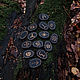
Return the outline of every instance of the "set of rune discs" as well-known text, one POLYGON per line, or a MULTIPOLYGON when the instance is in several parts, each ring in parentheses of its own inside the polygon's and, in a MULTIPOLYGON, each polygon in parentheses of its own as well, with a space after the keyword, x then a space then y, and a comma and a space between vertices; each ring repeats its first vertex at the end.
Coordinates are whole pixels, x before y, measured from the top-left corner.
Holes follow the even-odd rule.
POLYGON ((53 21, 49 21, 48 23, 44 22, 47 21, 49 18, 50 17, 46 14, 39 14, 39 18, 40 22, 39 24, 34 23, 28 26, 26 31, 23 31, 20 36, 20 39, 23 40, 25 39, 27 41, 24 41, 21 45, 22 48, 24 49, 23 56, 24 59, 31 59, 29 61, 29 65, 31 68, 35 68, 41 65, 43 59, 44 60, 48 58, 47 54, 49 54, 47 53, 53 50, 53 44, 57 43, 58 39, 58 35, 54 33, 53 33, 56 27, 55 22, 53 21), (36 58, 34 57, 36 54, 37 57, 36 58), (52 33, 48 32, 51 31, 52 31, 52 33), (36 39, 39 38, 38 40, 36 39))

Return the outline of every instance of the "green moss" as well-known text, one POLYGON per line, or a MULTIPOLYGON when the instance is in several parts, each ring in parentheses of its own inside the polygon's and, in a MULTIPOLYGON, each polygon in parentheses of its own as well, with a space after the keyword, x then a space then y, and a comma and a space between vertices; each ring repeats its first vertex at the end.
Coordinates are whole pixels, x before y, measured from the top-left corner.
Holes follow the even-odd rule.
MULTIPOLYGON (((54 73, 54 64, 50 71, 51 73, 50 75, 49 73, 49 69, 48 71, 47 66, 49 66, 51 62, 55 62, 57 59, 58 58, 54 55, 59 54, 59 49, 56 47, 59 45, 61 41, 62 39, 63 41, 63 35, 62 34, 65 22, 65 21, 67 17, 67 15, 64 10, 63 6, 64 4, 66 8, 69 8, 71 3, 72 2, 66 2, 66 0, 59 0, 61 1, 57 0, 45 0, 45 3, 43 5, 39 5, 38 9, 36 10, 32 18, 31 19, 31 23, 39 21, 38 20, 38 15, 41 13, 45 13, 49 15, 50 16, 49 20, 54 20, 56 24, 56 29, 55 29, 54 33, 58 34, 59 39, 57 44, 54 44, 53 47, 53 51, 48 53, 48 59, 44 61, 43 62, 42 67, 43 65, 44 74, 47 74, 47 77, 43 80, 49 80, 49 76, 50 78, 51 76, 52 80, 56 80, 54 78, 55 71, 54 73)), ((14 74, 15 72, 15 78, 16 76, 16 75, 20 67, 21 69, 22 65, 21 67, 22 63, 19 63, 16 68, 14 74)), ((52 33, 52 31, 48 31, 51 33, 52 33)), ((64 48, 63 50, 65 50, 64 48)), ((69 10, 68 11, 69 13, 69 10)))
MULTIPOLYGON (((43 67, 45 70, 46 66, 47 66, 51 63, 49 62, 55 62, 57 59, 58 58, 54 55, 58 54, 59 50, 57 47, 60 43, 60 42, 63 38, 63 34, 62 34, 64 26, 66 19, 68 16, 65 11, 63 7, 65 4, 65 7, 69 10, 67 10, 69 14, 70 9, 69 11, 70 5, 72 2, 72 0, 71 1, 61 0, 45 0, 45 3, 43 5, 39 5, 38 9, 36 10, 32 18, 31 19, 31 23, 33 23, 38 21, 38 16, 40 13, 44 13, 48 14, 50 18, 49 19, 47 22, 50 20, 54 20, 56 24, 56 28, 54 32, 54 33, 58 34, 59 39, 57 44, 54 44, 53 47, 53 51, 49 53, 48 54, 48 59, 47 60, 43 62, 43 67)), ((54 75, 54 69, 52 69, 53 73, 54 75)), ((50 31, 48 32, 52 33, 52 31, 50 31)), ((52 76, 52 80, 55 80, 53 78, 52 76)), ((65 50, 64 48, 63 50, 65 50)))

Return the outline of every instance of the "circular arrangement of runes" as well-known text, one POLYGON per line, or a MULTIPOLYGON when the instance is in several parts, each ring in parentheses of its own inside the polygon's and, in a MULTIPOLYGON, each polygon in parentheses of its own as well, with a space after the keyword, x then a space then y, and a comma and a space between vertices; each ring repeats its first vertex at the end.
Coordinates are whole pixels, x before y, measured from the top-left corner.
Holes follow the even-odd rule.
POLYGON ((38 49, 36 53, 39 58, 43 59, 47 59, 47 54, 45 50, 41 49, 39 49, 39 51, 38 49))
POLYGON ((28 33, 28 31, 25 31, 21 33, 20 38, 21 39, 25 39, 27 37, 28 33))
POLYGON ((49 18, 50 17, 46 14, 43 13, 39 14, 39 19, 42 20, 48 20, 49 18))
POLYGON ((54 31, 56 27, 55 22, 53 21, 48 21, 48 23, 44 22, 47 21, 49 18, 50 17, 46 14, 39 14, 39 18, 40 22, 38 24, 34 23, 28 26, 26 31, 23 31, 20 36, 20 39, 25 41, 21 44, 21 46, 23 50, 23 58, 25 59, 29 59, 29 64, 30 68, 35 68, 40 66, 42 62, 42 60, 46 60, 48 57, 48 53, 52 51, 53 49, 54 51, 54 49, 53 45, 58 42, 58 36, 55 32, 54 34, 54 31))
POLYGON ((37 24, 35 23, 33 24, 31 24, 30 27, 29 25, 27 29, 29 30, 27 31, 33 31, 37 29, 37 24))
POLYGON ((39 31, 39 36, 44 39, 49 38, 49 32, 47 31, 41 31, 40 33, 39 31))
POLYGON ((39 48, 43 47, 43 41, 37 40, 39 41, 34 41, 33 43, 33 47, 39 48))
POLYGON ((31 41, 26 41, 22 43, 21 47, 26 49, 31 47, 31 41))
POLYGON ((25 58, 29 58, 34 56, 34 51, 30 50, 26 50, 25 52, 24 50, 23 57, 25 58))
POLYGON ((29 61, 29 65, 31 68, 35 68, 41 65, 41 59, 37 58, 34 58, 29 61))
POLYGON ((34 40, 37 36, 37 33, 36 32, 32 32, 30 33, 29 33, 27 37, 29 41, 30 40, 34 40))
POLYGON ((48 23, 46 23, 42 21, 42 22, 39 23, 39 27, 44 30, 48 30, 49 28, 50 27, 46 24, 48 23))
POLYGON ((52 51, 52 45, 50 41, 45 41, 44 45, 44 49, 47 51, 52 51))

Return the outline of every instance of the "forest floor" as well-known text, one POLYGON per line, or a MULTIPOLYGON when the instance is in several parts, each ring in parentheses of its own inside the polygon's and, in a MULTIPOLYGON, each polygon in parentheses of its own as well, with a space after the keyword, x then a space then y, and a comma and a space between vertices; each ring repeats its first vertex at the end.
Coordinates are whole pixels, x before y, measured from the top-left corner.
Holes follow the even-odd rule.
MULTIPOLYGON (((49 15, 50 16, 49 21, 51 20, 55 21, 56 25, 56 29, 55 29, 54 33, 58 34, 59 39, 57 44, 54 45, 54 51, 50 53, 49 52, 48 58, 43 64, 43 68, 45 71, 46 65, 49 66, 50 66, 50 63, 54 62, 55 64, 57 60, 57 56, 59 53, 60 48, 59 44, 64 44, 66 43, 62 42, 64 43, 61 42, 64 41, 63 38, 63 33, 64 25, 66 21, 66 19, 68 15, 69 11, 69 6, 70 8, 71 1, 67 2, 65 1, 67 0, 59 0, 61 1, 57 0, 45 0, 44 4, 38 6, 38 7, 34 13, 34 14, 31 19, 30 22, 31 23, 37 22, 38 20, 38 16, 40 13, 44 13, 49 15), (66 10, 65 12, 64 5, 66 9, 66 10), (67 14, 66 12, 67 11, 67 14)), ((7 4, 7 5, 1 4, 0 5, 0 12, 1 10, 0 17, 0 32, 1 30, 0 38, 1 42, 4 38, 4 37, 7 33, 7 28, 4 26, 8 25, 5 23, 8 17, 7 17, 12 11, 16 10, 17 12, 17 6, 15 7, 13 7, 14 4, 17 5, 16 3, 10 2, 10 0, 7 2, 5 2, 5 0, 4 1, 5 4, 7 4), (5 14, 6 13, 8 14, 5 14)), ((54 80, 54 74, 55 74, 54 70, 56 65, 54 65, 51 69, 51 76, 50 76, 52 80, 54 80)), ((65 50, 65 46, 62 46, 62 50, 66 51, 65 50)), ((50 78, 48 77, 47 79, 47 76, 45 80, 47 80, 50 78)), ((48 72, 47 70, 43 73, 47 72, 46 73, 48 72)), ((19 9, 18 10, 19 12, 19 9)))
MULTIPOLYGON (((46 23, 51 20, 53 20, 55 22, 56 26, 56 28, 53 32, 57 34, 58 34, 59 39, 57 44, 55 44, 53 45, 54 49, 53 51, 49 53, 48 58, 44 63, 43 66, 44 70, 46 67, 46 65, 49 66, 51 62, 56 63, 57 59, 57 55, 58 56, 60 52, 58 51, 62 51, 62 53, 65 52, 65 44, 63 36, 63 31, 64 27, 67 17, 69 17, 69 14, 68 16, 70 9, 69 11, 70 7, 70 3, 71 5, 72 1, 67 2, 69 1, 66 2, 66 0, 61 0, 63 1, 59 0, 61 1, 57 0, 45 0, 44 4, 40 5, 39 5, 34 14, 32 18, 31 19, 31 23, 37 22, 38 20, 38 16, 40 13, 44 13, 49 15, 49 17, 50 17, 48 21, 46 21, 46 23)), ((51 72, 52 71, 50 75, 52 75, 51 78, 53 80, 54 80, 54 76, 55 72, 54 72, 56 69, 56 64, 51 68, 51 72)), ((48 71, 49 70, 45 71, 47 74, 48 71)), ((46 80, 49 78, 45 79, 46 80)))

